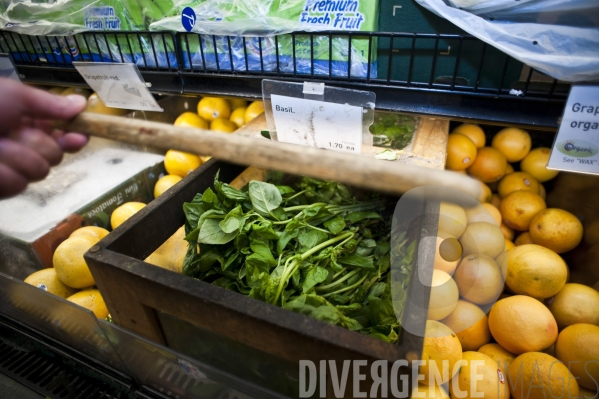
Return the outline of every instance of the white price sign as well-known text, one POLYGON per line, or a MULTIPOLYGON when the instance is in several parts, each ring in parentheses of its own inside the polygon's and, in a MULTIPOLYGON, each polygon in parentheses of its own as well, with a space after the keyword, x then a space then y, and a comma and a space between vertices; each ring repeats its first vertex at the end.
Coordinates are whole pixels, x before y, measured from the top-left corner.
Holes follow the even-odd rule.
POLYGON ((163 111, 147 88, 145 83, 136 65, 129 63, 107 63, 73 62, 74 66, 90 86, 108 107, 137 110, 152 111, 163 111))
POLYGON ((278 141, 310 146, 344 152, 360 153, 362 145, 362 117, 363 111, 362 107, 283 96, 271 94, 272 113, 276 127, 278 141))
POLYGON ((16 69, 9 55, 7 54, 0 54, 0 77, 8 78, 20 82, 20 80, 16 69))
POLYGON ((570 92, 559 130, 556 137, 547 167, 551 169, 588 173, 599 174, 599 85, 573 85, 570 92))

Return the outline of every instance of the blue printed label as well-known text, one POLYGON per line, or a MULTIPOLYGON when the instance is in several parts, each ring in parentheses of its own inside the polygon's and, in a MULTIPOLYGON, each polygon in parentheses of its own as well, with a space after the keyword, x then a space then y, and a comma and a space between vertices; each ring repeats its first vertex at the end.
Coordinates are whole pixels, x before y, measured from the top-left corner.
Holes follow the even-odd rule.
POLYGON ((84 12, 85 27, 93 30, 121 30, 121 21, 115 14, 114 8, 109 6, 104 6, 100 7, 93 7, 87 8, 84 12))
POLYGON ((187 32, 191 32, 196 22, 196 15, 194 11, 191 7, 187 7, 183 9, 183 10, 181 18, 183 27, 187 32))
POLYGON ((323 29, 342 30, 360 30, 361 25, 365 20, 365 16, 359 11, 360 5, 359 0, 307 0, 304 8, 300 16, 299 20, 302 24, 323 26, 323 29))

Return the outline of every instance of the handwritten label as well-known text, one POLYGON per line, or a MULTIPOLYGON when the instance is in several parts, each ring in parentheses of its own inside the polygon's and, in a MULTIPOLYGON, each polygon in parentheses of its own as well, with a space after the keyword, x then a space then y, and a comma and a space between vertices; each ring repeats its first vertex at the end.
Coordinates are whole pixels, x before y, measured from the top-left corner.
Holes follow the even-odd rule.
POLYGON ((136 65, 131 63, 109 63, 73 62, 74 66, 90 86, 108 107, 136 110, 153 111, 163 112, 163 111, 147 88, 145 83, 136 65))
POLYGON ((555 140, 547 168, 577 172, 599 174, 599 85, 573 85, 570 92, 560 127, 555 140))
POLYGON ((20 80, 16 68, 13 63, 12 60, 8 54, 0 54, 0 77, 12 79, 20 82, 20 80))
POLYGON ((362 145, 362 115, 363 111, 362 107, 283 96, 271 94, 272 111, 277 133, 278 141, 353 153, 360 153, 362 145))

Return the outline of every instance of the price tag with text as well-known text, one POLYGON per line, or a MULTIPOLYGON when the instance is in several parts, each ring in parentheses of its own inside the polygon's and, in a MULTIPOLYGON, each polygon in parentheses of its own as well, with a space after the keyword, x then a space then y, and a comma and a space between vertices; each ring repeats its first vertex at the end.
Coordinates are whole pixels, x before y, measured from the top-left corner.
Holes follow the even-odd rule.
POLYGON ((360 153, 362 145, 362 107, 342 104, 289 97, 278 95, 271 95, 273 116, 279 141, 305 145, 333 150, 360 153))
POLYGON ((599 174, 599 85, 573 85, 570 92, 560 126, 553 147, 547 168, 561 170, 577 172, 599 174))
POLYGON ((153 111, 163 112, 163 110, 158 104, 148 89, 136 65, 129 63, 109 63, 73 62, 74 66, 90 86, 108 107, 136 110, 153 111))
POLYGON ((0 77, 8 78, 13 80, 20 81, 16 68, 13 63, 11 57, 7 54, 0 54, 0 77))

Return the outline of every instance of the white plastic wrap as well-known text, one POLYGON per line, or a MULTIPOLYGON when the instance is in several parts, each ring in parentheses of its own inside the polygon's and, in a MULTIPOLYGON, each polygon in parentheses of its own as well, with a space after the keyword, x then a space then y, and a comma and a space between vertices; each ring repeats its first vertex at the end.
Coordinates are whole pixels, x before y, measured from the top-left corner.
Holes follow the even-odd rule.
POLYGON ((560 80, 572 82, 599 81, 599 1, 595 0, 486 0, 415 0, 421 5, 471 34, 537 70, 560 80))

